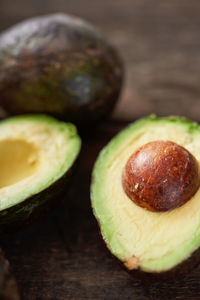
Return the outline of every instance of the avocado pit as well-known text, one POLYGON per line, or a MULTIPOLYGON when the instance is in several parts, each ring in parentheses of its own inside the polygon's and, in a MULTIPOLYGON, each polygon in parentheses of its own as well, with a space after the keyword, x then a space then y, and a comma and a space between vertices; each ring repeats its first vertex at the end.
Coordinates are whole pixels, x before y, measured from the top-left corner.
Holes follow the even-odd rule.
POLYGON ((131 155, 126 164, 122 176, 122 182, 123 188, 128 197, 136 204, 141 207, 145 208, 150 211, 158 212, 171 210, 181 206, 187 202, 197 191, 199 187, 199 174, 197 161, 190 152, 183 147, 171 141, 153 141, 141 146, 136 152, 131 155))

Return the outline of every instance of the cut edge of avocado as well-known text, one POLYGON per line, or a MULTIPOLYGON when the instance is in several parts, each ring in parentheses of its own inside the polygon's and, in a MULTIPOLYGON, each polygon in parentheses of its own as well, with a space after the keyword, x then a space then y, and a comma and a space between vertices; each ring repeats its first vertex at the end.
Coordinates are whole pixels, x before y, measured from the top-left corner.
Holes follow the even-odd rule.
MULTIPOLYGON (((92 175, 91 194, 91 201, 94 214, 99 224, 104 241, 112 254, 122 261, 126 268, 130 270, 138 270, 150 273, 167 273, 187 260, 200 246, 200 215, 196 214, 196 207, 192 210, 193 205, 197 205, 195 200, 200 196, 200 190, 183 206, 169 212, 161 213, 149 212, 137 206, 124 194, 124 202, 119 203, 114 200, 108 199, 114 190, 113 199, 117 199, 118 191, 121 196, 123 192, 121 185, 120 174, 118 174, 117 188, 114 183, 110 186, 106 182, 109 171, 110 173, 110 182, 113 182, 117 173, 116 163, 121 160, 120 155, 122 155, 125 148, 130 148, 120 166, 119 173, 121 172, 124 165, 130 154, 140 146, 154 139, 165 140, 171 140, 177 142, 188 149, 195 157, 200 165, 200 155, 198 156, 198 149, 200 146, 200 127, 196 122, 192 122, 186 118, 175 116, 158 118, 154 115, 139 120, 131 124, 114 137, 100 153, 95 164, 92 175), (151 239, 141 241, 140 235, 137 230, 138 224, 134 225, 129 230, 125 227, 132 222, 131 220, 134 210, 142 216, 146 213, 150 216, 159 216, 161 219, 163 215, 167 220, 167 216, 173 220, 173 215, 178 215, 185 214, 185 208, 192 212, 195 217, 193 221, 195 230, 188 224, 189 228, 183 231, 185 235, 185 241, 181 240, 180 244, 175 242, 176 247, 174 246, 166 251, 163 248, 163 253, 159 252, 161 248, 157 245, 157 249, 152 252, 152 259, 148 254, 151 250, 151 239), (134 252, 134 248, 131 244, 131 238, 132 234, 128 234, 131 230, 137 234, 137 238, 141 243, 141 248, 145 247, 147 254, 141 258, 139 254, 140 251, 138 246, 136 253, 134 252), (157 136, 151 139, 145 131, 149 126, 153 128, 157 126, 160 128, 157 136), (161 134, 167 128, 171 130, 171 135, 166 136, 161 134), (184 134, 177 139, 175 138, 176 130, 178 134, 184 134), (116 219, 121 220, 116 222, 114 214, 117 211, 119 214, 116 219), (137 143, 137 147, 131 150, 131 144, 137 143), (124 215, 118 209, 127 211, 124 215), (147 139, 142 141, 145 134, 147 135, 147 139), (128 223, 123 219, 129 218, 128 223), (137 142, 138 138, 140 141, 139 145, 137 142), (195 140, 197 144, 195 149, 195 140), (149 245, 144 246, 147 242, 149 245), (129 213, 131 217, 127 217, 129 213), (199 145, 197 141, 199 138, 199 145)), ((184 215, 183 226, 189 217, 184 215)), ((162 230, 163 239, 165 240, 164 232, 162 230)), ((169 230, 166 226, 166 232, 169 230)))
POLYGON ((2 176, 0 175, 0 230, 4 231, 5 228, 13 223, 28 219, 33 213, 41 211, 53 201, 58 201, 62 192, 66 189, 67 180, 71 173, 72 168, 81 148, 81 140, 77 133, 76 127, 72 124, 59 121, 52 117, 45 115, 23 115, 7 119, 0 122, 0 157, 2 172, 2 176), (8 169, 7 163, 10 164, 8 169))

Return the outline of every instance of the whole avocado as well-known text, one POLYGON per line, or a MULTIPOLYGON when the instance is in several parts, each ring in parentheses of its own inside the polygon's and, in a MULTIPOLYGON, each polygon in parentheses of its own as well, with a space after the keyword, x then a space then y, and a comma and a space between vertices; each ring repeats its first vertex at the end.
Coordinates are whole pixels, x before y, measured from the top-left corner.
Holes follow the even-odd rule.
POLYGON ((89 122, 98 120, 103 118, 110 113, 119 96, 122 82, 123 71, 122 62, 115 49, 105 41, 99 33, 88 23, 78 18, 64 14, 55 14, 45 16, 32 18, 16 25, 0 34, 0 104, 8 114, 39 113, 46 113, 51 114, 61 119, 82 122, 89 122))

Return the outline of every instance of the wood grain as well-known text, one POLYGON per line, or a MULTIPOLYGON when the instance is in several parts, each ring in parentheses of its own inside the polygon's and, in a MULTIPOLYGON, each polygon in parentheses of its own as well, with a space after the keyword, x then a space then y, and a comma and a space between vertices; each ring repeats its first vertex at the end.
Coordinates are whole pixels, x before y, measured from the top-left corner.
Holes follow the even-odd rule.
POLYGON ((6 259, 2 250, 1 248, 0 250, 0 299, 3 300, 20 300, 19 292, 18 289, 15 277, 13 276, 12 271, 10 264, 7 259, 6 259))

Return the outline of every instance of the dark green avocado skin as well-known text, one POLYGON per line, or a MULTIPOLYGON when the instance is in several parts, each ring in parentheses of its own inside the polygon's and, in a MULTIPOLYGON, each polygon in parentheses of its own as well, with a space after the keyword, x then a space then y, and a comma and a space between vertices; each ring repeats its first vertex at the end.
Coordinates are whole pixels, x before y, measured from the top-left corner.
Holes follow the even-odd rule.
POLYGON ((20 300, 20 298, 16 280, 12 273, 12 271, 10 265, 8 261, 5 257, 3 252, 0 248, 0 299, 3 300, 20 300))
POLYGON ((38 17, 22 22, 0 34, 0 104, 8 114, 41 113, 46 113, 51 114, 61 119, 82 122, 89 122, 98 120, 103 118, 109 114, 117 101, 120 91, 122 83, 123 69, 121 60, 116 50, 106 42, 96 30, 87 23, 75 17, 63 14, 56 14, 46 16, 38 17))
POLYGON ((70 179, 74 172, 74 169, 77 167, 78 159, 68 171, 59 179, 55 182, 50 185, 49 187, 37 194, 33 195, 20 203, 9 208, 4 210, 0 211, 0 233, 6 233, 17 230, 31 223, 32 223, 47 212, 53 209, 57 204, 63 200, 66 189, 69 184, 70 179))

